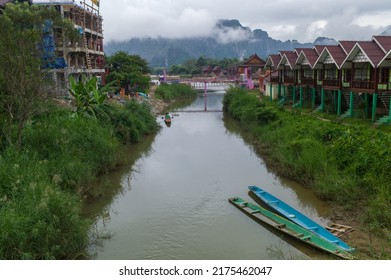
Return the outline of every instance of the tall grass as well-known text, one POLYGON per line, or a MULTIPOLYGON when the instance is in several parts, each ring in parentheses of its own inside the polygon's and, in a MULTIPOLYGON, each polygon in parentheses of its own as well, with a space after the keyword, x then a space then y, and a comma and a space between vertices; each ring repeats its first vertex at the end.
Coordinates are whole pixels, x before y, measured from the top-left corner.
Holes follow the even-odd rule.
POLYGON ((138 141, 142 135, 156 131, 157 127, 156 120, 151 114, 148 107, 137 103, 129 103, 123 106, 106 106, 107 116, 103 119, 80 117, 72 117, 72 111, 57 109, 51 110, 34 118, 26 128, 21 149, 1 143, 0 159, 0 259, 70 259, 80 257, 88 241, 89 222, 81 217, 81 195, 86 193, 85 187, 98 175, 109 171, 118 163, 121 144, 138 141), (130 132, 120 134, 124 131, 130 132))
POLYGON ((169 101, 178 98, 183 98, 194 97, 198 94, 197 93, 190 85, 185 84, 181 84, 177 83, 179 84, 163 84, 158 87, 157 88, 155 92, 155 96, 160 99, 167 101, 169 101))

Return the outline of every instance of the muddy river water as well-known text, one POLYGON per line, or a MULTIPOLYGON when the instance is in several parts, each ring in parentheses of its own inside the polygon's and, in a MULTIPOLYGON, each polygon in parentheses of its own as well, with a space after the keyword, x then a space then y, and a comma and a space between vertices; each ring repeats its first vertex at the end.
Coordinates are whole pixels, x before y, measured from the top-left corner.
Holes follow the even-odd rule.
MULTIPOLYGON (((257 185, 265 189, 298 209, 323 225, 327 224, 327 209, 323 203, 303 187, 291 181, 278 177, 266 167, 262 159, 244 139, 244 133, 236 122, 224 116, 223 112, 194 112, 194 110, 204 110, 204 96, 199 96, 193 103, 174 115, 171 126, 167 127, 159 116, 158 120, 162 127, 158 134, 144 139, 141 143, 134 145, 127 150, 128 164, 121 169, 107 177, 97 187, 105 190, 102 198, 86 205, 85 212, 95 223, 91 230, 91 244, 89 251, 92 259, 119 260, 141 260, 154 259, 161 260, 266 259, 327 259, 331 257, 272 231, 251 219, 228 202, 228 198, 238 196, 253 202, 248 192, 248 186, 257 185), (96 235, 104 237, 95 243, 96 235)), ((220 110, 224 91, 208 92, 207 107, 211 110, 220 110)))

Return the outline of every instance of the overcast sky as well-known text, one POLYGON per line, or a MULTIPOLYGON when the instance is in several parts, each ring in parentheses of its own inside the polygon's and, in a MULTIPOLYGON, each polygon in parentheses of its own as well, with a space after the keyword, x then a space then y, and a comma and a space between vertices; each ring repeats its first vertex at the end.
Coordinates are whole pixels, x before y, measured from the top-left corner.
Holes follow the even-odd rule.
POLYGON ((243 0, 239 1, 225 0, 100 0, 100 11, 104 21, 104 34, 106 42, 113 40, 121 41, 136 37, 162 37, 177 38, 213 35, 215 22, 219 19, 237 19, 252 30, 261 29, 267 32, 271 38, 282 40, 296 39, 300 42, 312 42, 319 36, 329 37, 339 40, 369 40, 374 35, 378 35, 391 25, 391 4, 390 0, 286 0, 243 0))

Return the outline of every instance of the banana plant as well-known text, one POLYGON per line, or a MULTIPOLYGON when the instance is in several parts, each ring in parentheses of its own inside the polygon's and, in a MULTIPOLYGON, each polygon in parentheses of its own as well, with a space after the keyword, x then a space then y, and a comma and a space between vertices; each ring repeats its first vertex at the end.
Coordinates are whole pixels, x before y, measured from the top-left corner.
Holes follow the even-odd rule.
POLYGON ((80 116, 82 115, 87 116, 91 116, 97 119, 97 114, 105 114, 101 107, 106 99, 106 94, 100 92, 97 87, 97 78, 93 77, 85 82, 81 81, 77 82, 70 76, 70 85, 69 92, 73 98, 76 106, 76 110, 73 116, 80 116))

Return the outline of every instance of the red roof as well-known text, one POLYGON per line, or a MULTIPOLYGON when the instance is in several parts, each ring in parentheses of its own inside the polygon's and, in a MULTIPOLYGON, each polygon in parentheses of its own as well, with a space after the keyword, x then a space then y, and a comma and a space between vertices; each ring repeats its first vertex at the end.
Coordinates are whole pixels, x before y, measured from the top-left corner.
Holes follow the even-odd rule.
POLYGON ((340 68, 345 59, 346 59, 347 55, 343 49, 340 45, 336 45, 338 46, 328 46, 325 48, 329 54, 334 60, 337 66, 340 68))
POLYGON ((391 49, 391 36, 374 36, 373 39, 380 47, 385 53, 388 53, 391 49))
POLYGON ((326 46, 327 45, 315 45, 314 47, 316 52, 320 55, 323 51, 326 46))
POLYGON ((349 54, 350 52, 353 48, 357 42, 358 41, 339 41, 339 44, 342 48, 346 54, 349 54))
POLYGON ((278 67, 282 66, 281 65, 281 63, 285 63, 283 64, 284 66, 287 62, 292 70, 295 66, 296 61, 298 57, 297 53, 294 51, 280 51, 280 53, 282 56, 282 57, 279 63, 278 67))
POLYGON ((303 61, 305 57, 309 63, 311 68, 314 66, 319 56, 317 52, 314 48, 303 48, 299 54, 296 64, 301 64, 303 61))
POLYGON ((361 41, 363 42, 358 42, 358 44, 363 52, 365 53, 368 58, 372 63, 373 67, 377 67, 377 66, 382 59, 384 58, 385 54, 385 53, 376 42, 372 41, 361 41))

